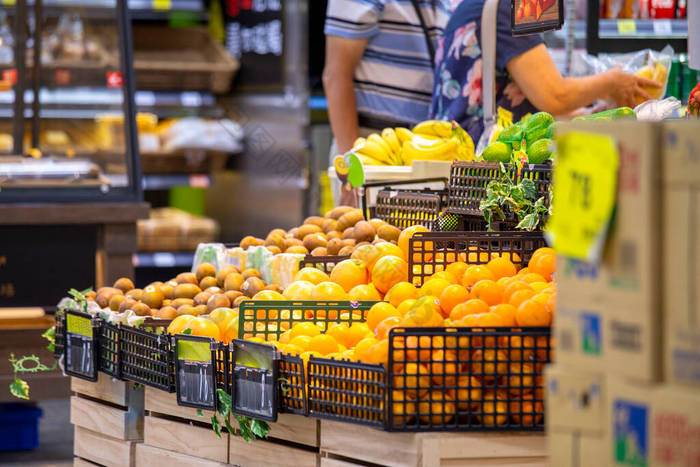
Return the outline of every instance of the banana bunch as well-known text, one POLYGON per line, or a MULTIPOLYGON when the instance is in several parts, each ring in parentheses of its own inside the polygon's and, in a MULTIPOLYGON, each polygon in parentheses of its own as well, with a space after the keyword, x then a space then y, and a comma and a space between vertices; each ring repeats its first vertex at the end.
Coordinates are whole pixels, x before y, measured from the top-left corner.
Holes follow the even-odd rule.
POLYGON ((365 138, 358 138, 353 145, 353 151, 364 165, 404 165, 401 156, 401 145, 398 137, 394 129, 390 128, 385 128, 381 134, 374 133, 365 138))

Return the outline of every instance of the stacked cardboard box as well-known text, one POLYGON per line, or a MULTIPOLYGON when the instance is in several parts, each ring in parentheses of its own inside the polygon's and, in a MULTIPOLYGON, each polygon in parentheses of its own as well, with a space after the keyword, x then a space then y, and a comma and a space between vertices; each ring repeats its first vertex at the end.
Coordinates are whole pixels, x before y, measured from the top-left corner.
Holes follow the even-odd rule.
POLYGON ((680 466, 700 465, 700 124, 688 120, 659 123, 624 122, 612 124, 570 124, 561 130, 608 134, 618 141, 620 161, 616 210, 601 261, 595 265, 560 256, 557 261, 557 307, 553 334, 557 345, 555 363, 547 372, 547 425, 551 466, 655 465, 680 466))

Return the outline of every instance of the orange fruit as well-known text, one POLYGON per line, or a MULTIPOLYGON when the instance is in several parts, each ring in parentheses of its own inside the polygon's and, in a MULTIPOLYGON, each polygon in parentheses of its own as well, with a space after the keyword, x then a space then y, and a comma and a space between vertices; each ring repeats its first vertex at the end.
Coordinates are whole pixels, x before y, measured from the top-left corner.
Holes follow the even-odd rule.
POLYGON ((321 334, 311 338, 308 345, 307 350, 319 352, 322 355, 326 355, 330 353, 338 352, 339 348, 338 344, 334 337, 325 334, 321 334))
POLYGON ((316 268, 312 267, 304 267, 298 271, 295 275, 293 279, 295 281, 306 281, 310 282, 315 285, 325 281, 329 281, 330 279, 328 275, 324 272, 316 268))
POLYGON ((450 273, 457 279, 458 283, 462 283, 462 279, 469 265, 461 261, 458 262, 455 262, 447 266, 446 271, 450 273))
POLYGON ((526 394, 522 396, 521 401, 515 400, 510 401, 510 409, 515 423, 521 424, 524 426, 532 426, 539 423, 544 416, 544 405, 542 401, 535 401, 533 394, 526 394), (522 420, 520 415, 522 412, 522 420))
POLYGON ((444 339, 440 336, 433 336, 432 338, 429 336, 407 336, 404 343, 400 339, 396 341, 397 344, 395 354, 395 361, 414 360, 429 361, 431 357, 431 350, 434 348, 438 348, 444 346, 444 339))
POLYGON ((459 282, 453 274, 446 271, 439 271, 434 274, 430 277, 431 281, 433 279, 441 279, 445 280, 451 284, 457 284, 462 282, 460 280, 459 282))
POLYGON ((518 308, 516 314, 516 321, 519 326, 550 326, 552 319, 552 315, 545 305, 534 300, 525 300, 518 308))
POLYGON ((425 394, 429 391, 431 380, 429 371, 424 365, 410 362, 404 366, 403 370, 396 374, 393 381, 395 389, 404 392, 414 399, 425 394))
POLYGON ((491 259, 495 258, 500 257, 507 259, 514 263, 519 263, 521 260, 520 256, 515 252, 513 252, 505 251, 500 253, 498 252, 492 252, 491 255, 491 259))
POLYGON ((482 300, 478 299, 470 299, 465 302, 457 305, 453 308, 450 314, 450 320, 457 321, 462 319, 468 315, 476 315, 489 312, 490 310, 488 304, 482 300))
POLYGON ((389 344, 388 340, 383 340, 379 342, 368 348, 366 353, 367 357, 366 363, 381 364, 388 365, 388 348, 389 344))
POLYGON ((291 339, 290 334, 291 334, 291 330, 287 330, 280 334, 279 339, 278 339, 281 344, 285 344, 289 343, 290 339, 291 339))
POLYGON ((555 271, 556 256, 550 253, 542 252, 543 253, 533 255, 528 264, 528 269, 529 273, 536 273, 543 277, 546 281, 552 281, 553 275, 555 271))
POLYGON ((357 259, 347 259, 336 264, 330 274, 330 280, 340 285, 347 292, 357 285, 367 284, 369 277, 369 273, 365 264, 361 261, 357 259))
POLYGON ((505 292, 506 287, 510 284, 513 279, 512 277, 502 277, 496 281, 497 285, 498 285, 502 292, 505 292))
POLYGON ((543 255, 554 255, 556 254, 554 249, 549 247, 541 247, 535 251, 531 257, 531 259, 543 255))
POLYGON ((431 391, 422 398, 418 405, 418 411, 421 422, 432 425, 444 425, 450 422, 456 414, 456 406, 454 401, 449 399, 448 395, 442 391, 431 391))
POLYGON ((283 346, 283 351, 288 354, 293 355, 299 355, 304 352, 304 349, 296 345, 292 344, 287 344, 283 346))
POLYGON ((463 374, 458 377, 456 385, 458 389, 456 391, 456 396, 458 408, 461 410, 465 410, 477 406, 482 397, 481 384, 479 380, 475 377, 463 374))
POLYGON ((507 375, 508 373, 508 354, 504 351, 491 348, 479 349, 473 352, 471 363, 471 371, 473 376, 488 380, 492 380, 497 377, 507 375))
POLYGON ((377 260, 382 256, 380 250, 374 245, 370 244, 366 244, 355 248, 353 252, 350 257, 352 259, 356 259, 362 261, 366 266, 370 274, 377 260))
POLYGON ((171 321, 171 322, 167 328, 167 334, 177 334, 181 333, 187 328, 187 324, 190 320, 194 318, 192 315, 180 315, 171 321))
POLYGON ((357 360, 364 362, 368 362, 369 358, 369 349, 380 341, 372 337, 368 337, 361 340, 355 345, 354 350, 354 355, 357 360))
POLYGON ((331 323, 328 328, 325 334, 330 336, 334 338, 338 344, 348 347, 350 340, 350 330, 349 326, 345 323, 331 323))
POLYGON ((473 285, 470 292, 470 297, 473 299, 481 299, 489 305, 492 306, 501 303, 503 297, 499 286, 492 280, 481 280, 473 285))
POLYGON ((390 304, 386 302, 380 302, 373 305, 368 311, 367 316, 366 323, 370 330, 374 332, 378 324, 389 317, 401 317, 402 315, 390 304))
POLYGON ((546 306, 547 306, 551 293, 547 292, 541 292, 543 293, 535 294, 531 299, 536 301, 546 306))
POLYGON ((212 321, 203 317, 193 317, 186 325, 186 329, 191 329, 191 335, 205 337, 209 337, 217 341, 221 341, 221 332, 218 326, 212 321))
POLYGON ((303 364, 305 369, 308 369, 308 362, 311 356, 315 357, 316 358, 320 358, 324 356, 319 353, 314 351, 305 351, 298 356, 303 360, 303 364))
POLYGON ((528 284, 537 283, 546 283, 546 280, 540 275, 536 273, 530 272, 529 273, 522 275, 519 280, 528 284))
POLYGON ((470 247, 471 252, 468 255, 467 259, 467 263, 471 265, 484 264, 488 263, 492 257, 486 252, 478 252, 478 249, 470 247))
POLYGON ((350 327, 347 336, 347 340, 344 344, 349 348, 354 347, 362 340, 368 337, 373 337, 374 335, 373 331, 369 329, 368 325, 365 323, 353 323, 350 327))
POLYGON ((529 269, 527 267, 523 267, 525 268, 520 269, 516 275, 516 277, 524 276, 525 275, 529 273, 529 269))
POLYGON ((406 260, 402 249, 395 244, 388 242, 380 242, 373 246, 375 246, 378 249, 380 254, 380 258, 386 256, 396 256, 405 260, 406 260))
MULTIPOLYGON (((414 236, 416 232, 429 232, 429 229, 421 225, 414 225, 403 230, 399 236, 398 245, 404 254, 404 258, 409 259, 409 240, 414 236)), ((416 262, 429 261, 432 259, 432 253, 426 253, 414 252, 414 256, 413 260, 416 262)), ((425 250, 433 250, 432 242, 426 242, 422 244, 425 250)))
POLYGON ((410 422, 416 414, 416 405, 413 399, 409 398, 406 398, 403 392, 394 390, 392 393, 393 404, 392 405, 393 421, 395 426, 402 426, 410 422))
POLYGON ((491 307, 491 312, 496 314, 502 317, 504 321, 503 326, 516 326, 516 308, 509 304, 499 304, 491 307))
POLYGON ((314 323, 308 322, 302 322, 294 325, 290 331, 290 341, 298 336, 307 336, 312 337, 320 334, 320 330, 314 323))
POLYGON ((403 281, 397 283, 388 290, 383 298, 395 307, 397 307, 406 300, 419 298, 419 291, 414 285, 403 281))
POLYGON ((440 306, 444 317, 448 317, 455 306, 465 302, 469 299, 469 291, 464 287, 456 283, 445 288, 439 296, 440 306))
POLYGON ((393 316, 387 318, 382 321, 376 326, 375 333, 375 338, 379 340, 383 340, 388 338, 389 332, 391 328, 399 326, 402 322, 402 317, 393 316))
POLYGON ((426 296, 418 299, 413 306, 404 317, 404 325, 409 326, 424 326, 428 327, 433 326, 441 326, 443 323, 439 301, 436 296, 426 296))
POLYGON ((396 284, 400 282, 407 282, 408 276, 408 264, 402 259, 395 256, 384 256, 377 261, 372 272, 372 282, 379 292, 385 293, 389 290, 396 284))
POLYGON ((540 293, 544 291, 549 288, 550 284, 551 283, 543 282, 534 282, 529 284, 532 289, 533 290, 537 293, 540 293))
POLYGON ((289 344, 297 346, 305 351, 309 350, 309 347, 313 337, 306 335, 299 335, 294 337, 290 340, 289 344))
POLYGON ((482 409, 483 414, 480 418, 484 426, 504 425, 508 419, 507 411, 508 412, 507 394, 502 391, 498 391, 496 395, 492 390, 490 391, 486 391, 483 396, 482 409))
POLYGON ((482 314, 467 314, 460 319, 454 322, 455 325, 469 327, 476 327, 477 325, 477 321, 478 317, 482 314))
POLYGON ((455 385, 458 376, 457 357, 455 350, 448 350, 438 349, 433 351, 431 360, 428 366, 431 372, 433 382, 439 386, 444 385, 451 386, 455 385))
POLYGON ((519 281, 514 281, 507 285, 504 291, 503 296, 503 302, 508 303, 512 295, 516 292, 520 290, 532 290, 530 285, 518 280, 519 281))
POLYGON ((494 276, 490 269, 485 266, 471 266, 466 270, 462 280, 462 285, 468 288, 472 286, 477 282, 483 280, 495 280, 494 276))
POLYGON ((401 302, 401 304, 395 309, 402 315, 400 316, 405 316, 408 312, 413 306, 417 300, 415 299, 408 299, 401 302))
POLYGON ((225 328, 220 327, 223 342, 226 344, 239 337, 239 317, 235 316, 232 320, 229 321, 225 328))
POLYGON ((348 299, 356 301, 381 301, 382 299, 379 293, 376 289, 373 284, 362 284, 354 287, 348 292, 348 299))
POLYGON ((434 279, 430 279, 421 286, 419 290, 419 296, 422 297, 430 295, 440 297, 442 293, 451 283, 444 279, 436 278, 434 279))
POLYGON ((533 389, 534 387, 536 374, 535 365, 530 362, 523 363, 519 362, 513 362, 509 364, 510 374, 508 378, 508 382, 511 387, 511 393, 519 393, 521 387, 524 390, 533 389))
POLYGON ((315 284, 309 281, 299 280, 300 281, 295 281, 288 285, 286 289, 284 290, 283 295, 287 300, 311 300, 311 295, 315 284))
POLYGON ((493 273, 495 280, 499 279, 503 277, 510 277, 514 276, 517 272, 516 266, 508 258, 502 257, 495 257, 488 262, 486 266, 489 270, 493 273))
POLYGON ((517 309, 520 305, 522 303, 527 300, 531 299, 535 294, 534 290, 528 289, 522 289, 524 290, 519 290, 513 293, 510 298, 508 302, 517 309))
POLYGON ((493 312, 487 312, 489 313, 478 314, 476 321, 476 325, 480 327, 497 327, 506 326, 507 320, 506 322, 505 318, 498 314, 493 312))
POLYGON ((327 282, 322 282, 316 285, 313 290, 311 296, 312 300, 321 301, 332 301, 347 300, 348 298, 347 294, 343 287, 334 282, 326 281, 327 282))

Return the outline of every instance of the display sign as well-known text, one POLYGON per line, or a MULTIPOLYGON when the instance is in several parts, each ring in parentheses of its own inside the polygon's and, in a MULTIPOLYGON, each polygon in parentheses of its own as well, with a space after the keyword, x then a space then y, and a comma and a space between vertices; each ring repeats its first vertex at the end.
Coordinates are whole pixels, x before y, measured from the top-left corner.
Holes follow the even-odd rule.
POLYGON ((277 369, 278 357, 275 347, 268 345, 237 339, 233 340, 233 358, 232 411, 237 414, 274 422, 277 418, 277 369))
POLYGON ((97 381, 97 344, 95 340, 92 317, 88 314, 71 311, 66 311, 65 348, 65 372, 72 376, 91 381, 97 381))
POLYGON ((177 401, 179 405, 210 410, 216 410, 216 382, 214 352, 211 347, 214 342, 211 338, 195 336, 175 335, 176 385, 177 401))
POLYGON ((564 19, 564 5, 563 0, 511 0, 511 27, 513 35, 522 35, 554 30, 561 29, 564 19))
POLYGON ((283 0, 223 0, 222 4, 225 15, 225 43, 227 50, 242 63, 236 79, 238 87, 255 88, 283 88, 284 68, 283 54, 284 50, 283 0))
POLYGON ((610 137, 605 135, 584 133, 567 133, 556 138, 557 146, 557 162, 554 169, 553 197, 556 201, 553 205, 553 212, 547 227, 553 241, 553 247, 558 253, 589 262, 597 262, 600 256, 615 206, 619 163, 619 153, 615 141, 610 137))

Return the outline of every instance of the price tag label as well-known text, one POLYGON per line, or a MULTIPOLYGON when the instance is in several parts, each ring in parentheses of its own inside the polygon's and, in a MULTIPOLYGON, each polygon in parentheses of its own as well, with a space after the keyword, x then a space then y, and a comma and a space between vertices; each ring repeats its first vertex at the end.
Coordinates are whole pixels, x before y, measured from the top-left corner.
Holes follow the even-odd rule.
POLYGON ((243 340, 235 339, 233 344, 234 348, 234 357, 232 395, 232 412, 242 415, 273 422, 277 420, 278 391, 277 376, 277 356, 276 349, 272 346, 243 340))
POLYGON ((623 35, 632 35, 636 34, 636 24, 635 20, 631 19, 619 19, 617 23, 618 34, 623 35))
POLYGON ((615 142, 610 136, 585 133, 569 133, 557 137, 558 158, 554 171, 553 193, 554 197, 553 212, 548 227, 549 234, 553 237, 553 246, 557 252, 577 259, 595 262, 599 259, 615 204, 619 163, 619 153, 615 142))
POLYGON ((176 343, 176 376, 177 400, 179 405, 211 410, 216 410, 216 382, 214 356, 212 349, 213 339, 195 336, 177 335, 175 339, 176 343))
POLYGON ((670 36, 672 33, 672 24, 670 20, 666 19, 657 19, 652 21, 653 30, 655 35, 666 36, 670 36))
POLYGON ((94 338, 92 319, 91 315, 70 311, 66 311, 66 320, 65 369, 66 373, 79 378, 93 381, 97 381, 97 368, 96 364, 97 360, 96 356, 97 348, 94 338))
POLYGON ((159 252, 153 254, 153 259, 155 266, 160 267, 174 267, 176 263, 175 257, 172 253, 166 252, 159 252))
POLYGON ((171 0, 153 0, 152 2, 152 6, 153 10, 158 11, 166 11, 171 9, 171 0))
POLYGON ((150 91, 137 91, 135 97, 135 101, 138 106, 151 107, 156 105, 156 97, 154 92, 150 91))
POLYGON ((189 107, 198 107, 202 105, 202 97, 200 93, 196 92, 188 92, 190 91, 181 93, 181 105, 189 107))

